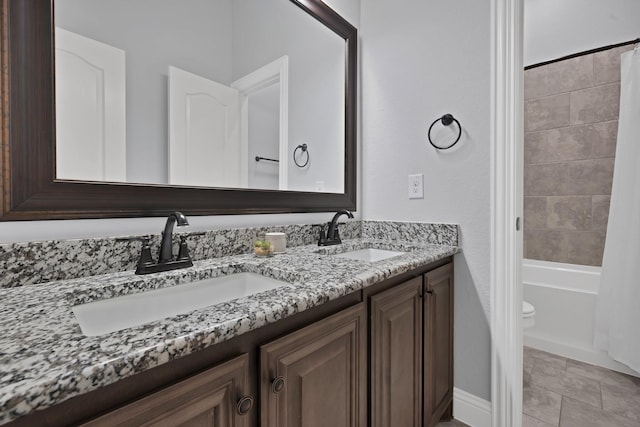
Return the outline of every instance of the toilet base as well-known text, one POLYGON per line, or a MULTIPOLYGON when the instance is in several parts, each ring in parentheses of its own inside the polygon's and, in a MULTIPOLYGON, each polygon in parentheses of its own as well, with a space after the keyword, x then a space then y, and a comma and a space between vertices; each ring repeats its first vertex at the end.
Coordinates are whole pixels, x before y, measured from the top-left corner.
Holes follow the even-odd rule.
POLYGON ((523 329, 531 328, 535 326, 535 314, 536 314, 534 306, 527 302, 523 300, 523 312, 522 325, 523 329))
POLYGON ((533 328, 535 325, 535 318, 531 317, 529 318, 523 318, 522 324, 522 328, 525 329, 533 328))

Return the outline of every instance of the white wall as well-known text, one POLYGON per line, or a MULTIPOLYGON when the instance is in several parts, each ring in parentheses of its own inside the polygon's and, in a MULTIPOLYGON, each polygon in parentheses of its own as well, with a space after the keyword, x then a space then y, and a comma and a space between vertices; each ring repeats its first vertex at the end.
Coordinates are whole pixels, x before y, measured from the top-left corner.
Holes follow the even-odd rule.
POLYGON ((588 0, 525 0, 524 25, 524 65, 526 66, 558 58, 575 53, 640 38, 640 0, 608 0, 604 1, 588 0))
POLYGON ((457 223, 461 225, 463 253, 455 259, 455 387, 490 401, 489 259, 490 225, 490 154, 489 149, 490 115, 490 5, 488 0, 433 1, 409 0, 400 3, 382 0, 362 1, 361 16, 362 60, 363 174, 363 215, 365 219, 391 219, 457 223), (462 139, 453 150, 438 152, 428 144, 426 132, 432 121, 448 112, 457 116, 464 129, 462 139), (409 200, 407 196, 407 174, 424 173, 424 200, 409 200))

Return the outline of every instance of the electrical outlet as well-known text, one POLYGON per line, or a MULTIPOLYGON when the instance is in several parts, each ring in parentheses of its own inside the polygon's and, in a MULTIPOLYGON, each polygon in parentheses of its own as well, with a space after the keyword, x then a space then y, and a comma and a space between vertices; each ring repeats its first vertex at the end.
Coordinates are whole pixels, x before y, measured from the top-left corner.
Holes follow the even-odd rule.
POLYGON ((408 199, 420 199, 424 198, 423 178, 423 174, 415 174, 411 175, 408 175, 408 199))

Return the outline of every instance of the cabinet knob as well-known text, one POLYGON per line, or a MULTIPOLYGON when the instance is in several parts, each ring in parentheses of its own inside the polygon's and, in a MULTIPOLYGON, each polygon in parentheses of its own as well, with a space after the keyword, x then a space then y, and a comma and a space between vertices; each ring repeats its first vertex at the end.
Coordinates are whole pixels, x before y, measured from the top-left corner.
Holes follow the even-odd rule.
POLYGON ((274 394, 278 394, 284 389, 285 385, 285 378, 282 376, 277 376, 272 382, 271 387, 272 391, 274 394))
POLYGON ((251 396, 244 396, 238 401, 237 406, 237 411, 239 415, 245 415, 252 409, 254 402, 254 398, 251 396))

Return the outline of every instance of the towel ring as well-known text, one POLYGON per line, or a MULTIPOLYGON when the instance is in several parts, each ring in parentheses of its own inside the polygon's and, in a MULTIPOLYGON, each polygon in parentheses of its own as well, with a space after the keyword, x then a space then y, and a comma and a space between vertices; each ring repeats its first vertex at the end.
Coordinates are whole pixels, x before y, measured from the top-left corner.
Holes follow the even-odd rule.
POLYGON ((462 129, 460 124, 458 120, 454 118, 451 114, 447 113, 442 116, 434 121, 430 126, 428 130, 428 139, 430 144, 435 148, 440 150, 444 150, 452 148, 459 141, 461 137, 462 129), (455 122, 459 129, 458 135, 454 142, 450 145, 445 147, 438 146, 432 141, 431 136, 431 131, 433 127, 440 120, 444 126, 448 126, 455 122))
POLYGON ((308 164, 309 160, 309 153, 306 142, 305 144, 298 145, 295 149, 293 153, 293 158, 294 162, 298 167, 302 168, 306 166, 308 164), (302 164, 299 163, 296 157, 296 154, 299 149, 303 152, 301 153, 306 153, 306 161, 302 164))

